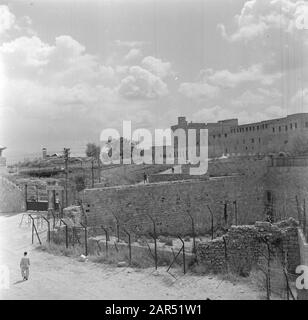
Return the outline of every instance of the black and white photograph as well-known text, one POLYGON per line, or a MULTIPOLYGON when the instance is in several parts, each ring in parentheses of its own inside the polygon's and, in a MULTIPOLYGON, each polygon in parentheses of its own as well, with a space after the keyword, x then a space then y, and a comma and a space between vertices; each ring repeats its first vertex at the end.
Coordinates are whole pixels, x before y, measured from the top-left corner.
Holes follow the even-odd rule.
POLYGON ((206 306, 212 301, 287 300, 308 300, 308 2, 302 0, 0 0, 0 300, 104 300, 100 310, 102 317, 136 318, 174 316, 205 317, 206 306))

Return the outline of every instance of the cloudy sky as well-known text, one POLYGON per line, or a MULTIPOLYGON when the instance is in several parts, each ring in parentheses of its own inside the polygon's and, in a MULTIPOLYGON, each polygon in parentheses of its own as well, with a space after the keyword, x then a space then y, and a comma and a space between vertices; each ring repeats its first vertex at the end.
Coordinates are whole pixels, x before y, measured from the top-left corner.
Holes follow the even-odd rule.
POLYGON ((207 122, 236 117, 243 123, 279 117, 298 112, 308 112, 307 63, 308 31, 298 27, 303 8, 303 1, 279 0, 141 0, 56 0, 0 1, 0 144, 8 147, 6 155, 10 161, 40 153, 41 147, 46 147, 51 151, 60 151, 64 147, 71 147, 73 153, 83 153, 85 144, 90 141, 98 141, 101 130, 108 127, 120 128, 122 120, 131 120, 135 128, 166 128, 177 121, 176 117, 182 115, 193 121, 207 122))

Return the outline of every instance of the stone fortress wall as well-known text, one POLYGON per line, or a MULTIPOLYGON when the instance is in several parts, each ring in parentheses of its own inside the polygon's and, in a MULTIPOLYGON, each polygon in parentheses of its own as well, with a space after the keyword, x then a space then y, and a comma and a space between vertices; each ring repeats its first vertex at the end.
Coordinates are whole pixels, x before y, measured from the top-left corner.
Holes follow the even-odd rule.
MULTIPOLYGON (((209 158, 218 157, 229 154, 235 156, 264 154, 284 152, 295 152, 299 147, 303 140, 307 142, 308 136, 308 113, 291 114, 283 118, 276 119, 241 125, 238 124, 238 119, 221 120, 216 123, 198 123, 188 122, 185 117, 179 117, 176 125, 171 126, 171 130, 184 129, 186 133, 190 129, 196 129, 196 139, 197 149, 200 142, 200 129, 208 129, 209 158)), ((183 156, 184 150, 175 150, 175 156, 183 156)), ((174 144, 175 149, 176 149, 177 143, 175 139, 174 144)))

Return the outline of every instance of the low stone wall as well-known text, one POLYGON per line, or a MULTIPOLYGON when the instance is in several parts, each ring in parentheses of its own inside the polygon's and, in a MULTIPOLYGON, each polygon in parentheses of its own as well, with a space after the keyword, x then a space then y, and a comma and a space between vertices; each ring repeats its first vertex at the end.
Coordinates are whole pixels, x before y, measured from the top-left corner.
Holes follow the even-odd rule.
POLYGON ((170 173, 172 174, 154 174, 149 176, 149 182, 151 183, 167 181, 171 181, 190 180, 204 180, 208 179, 208 176, 203 176, 184 174, 179 174, 173 173, 175 174, 170 173))
POLYGON ((198 263, 203 265, 209 271, 216 273, 221 273, 231 271, 243 275, 248 275, 254 265, 256 265, 262 256, 262 252, 266 252, 265 241, 269 243, 271 248, 280 259, 284 259, 286 253, 288 271, 294 273, 296 268, 300 262, 299 247, 297 233, 297 224, 295 220, 291 218, 289 220, 274 224, 266 222, 258 222, 253 226, 232 226, 224 236, 211 241, 198 244, 196 254, 198 263))

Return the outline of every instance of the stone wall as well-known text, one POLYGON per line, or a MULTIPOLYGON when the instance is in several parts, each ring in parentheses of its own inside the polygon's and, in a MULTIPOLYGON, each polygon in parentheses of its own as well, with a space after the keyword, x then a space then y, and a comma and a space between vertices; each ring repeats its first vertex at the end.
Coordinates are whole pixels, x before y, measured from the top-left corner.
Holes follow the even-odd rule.
POLYGON ((24 194, 22 190, 17 186, 6 178, 2 176, 0 176, 0 212, 7 213, 16 213, 23 212, 25 209, 25 203, 24 194))
POLYGON ((210 176, 226 176, 236 174, 240 174, 249 176, 254 175, 262 175, 266 174, 268 164, 270 160, 266 157, 247 156, 243 157, 231 157, 223 159, 213 159, 209 161, 208 168, 208 172, 210 176))
POLYGON ((300 258, 297 231, 297 224, 295 220, 291 218, 287 221, 285 221, 275 224, 271 224, 267 222, 257 222, 252 226, 232 226, 224 236, 208 242, 203 242, 198 244, 196 252, 197 261, 209 271, 217 273, 231 271, 243 275, 248 275, 254 265, 255 267, 263 253, 267 254, 267 247, 264 239, 270 244, 270 248, 274 251, 276 256, 283 262, 286 254, 287 262, 287 267, 290 272, 294 273, 296 268, 300 263, 300 258))
POLYGON ((273 199, 274 211, 274 215, 277 220, 287 217, 291 216, 298 219, 298 212, 297 208, 296 195, 298 199, 300 212, 303 212, 303 203, 304 199, 307 194, 308 190, 308 167, 268 167, 267 173, 264 176, 264 187, 265 191, 270 191, 273 199))
POLYGON ((88 189, 83 192, 83 201, 89 224, 96 225, 102 223, 109 225, 115 225, 115 215, 122 224, 137 232, 148 232, 152 227, 151 221, 147 215, 152 215, 157 223, 158 232, 173 235, 178 233, 183 234, 191 233, 191 221, 188 212, 192 215, 195 222, 195 227, 197 234, 203 234, 209 231, 211 224, 210 213, 207 207, 209 205, 214 215, 214 224, 215 228, 227 227, 236 222, 236 210, 237 212, 237 224, 252 224, 256 221, 266 219, 267 215, 271 213, 273 221, 278 221, 287 217, 299 218, 298 212, 303 213, 303 200, 308 191, 308 167, 270 167, 267 160, 250 157, 244 157, 236 159, 222 159, 212 163, 213 172, 220 176, 202 180, 201 179, 160 182, 145 184, 88 189), (230 176, 223 175, 228 171, 232 172, 230 176), (299 206, 295 203, 297 195, 299 206))
POLYGON ((238 224, 245 224, 254 223, 256 219, 262 219, 264 211, 264 191, 257 177, 247 179, 241 175, 233 177, 220 177, 202 181, 196 180, 167 182, 93 189, 86 189, 83 194, 83 204, 87 217, 88 225, 115 225, 115 215, 122 224, 133 231, 142 233, 152 231, 152 222, 147 215, 151 215, 157 223, 157 232, 170 235, 185 234, 191 234, 192 230, 191 219, 188 212, 192 215, 195 225, 195 233, 202 234, 209 231, 211 224, 211 216, 207 206, 208 204, 213 212, 215 228, 225 227, 225 218, 228 226, 235 222, 235 208, 233 201, 237 200, 238 224), (225 208, 227 208, 227 214, 225 217, 225 208))

